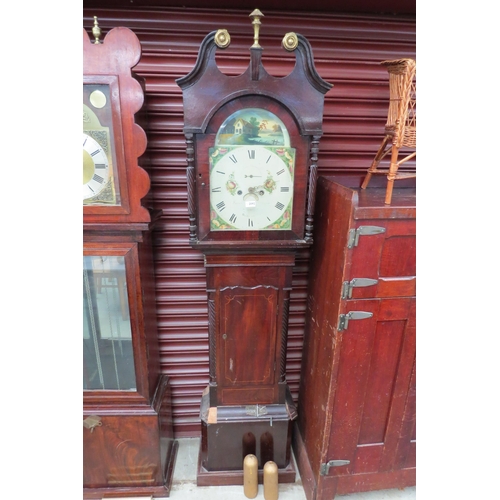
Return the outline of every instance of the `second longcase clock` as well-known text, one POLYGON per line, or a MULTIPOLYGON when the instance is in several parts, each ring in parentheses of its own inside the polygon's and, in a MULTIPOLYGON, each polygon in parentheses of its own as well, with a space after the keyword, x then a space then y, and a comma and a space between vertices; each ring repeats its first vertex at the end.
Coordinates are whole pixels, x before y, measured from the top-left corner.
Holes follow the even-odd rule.
POLYGON ((184 113, 184 130, 187 142, 188 207, 190 216, 190 244, 204 254, 208 296, 210 381, 202 397, 200 410, 202 433, 198 472, 198 485, 241 484, 243 460, 248 453, 256 455, 262 475, 262 466, 271 459, 278 465, 280 482, 293 482, 296 474, 290 459, 291 428, 297 412, 286 381, 286 356, 289 302, 296 251, 312 243, 313 212, 317 170, 317 150, 322 131, 324 95, 331 87, 315 70, 311 47, 301 34, 287 33, 283 39, 283 48, 296 54, 295 69, 285 78, 276 78, 267 73, 261 61, 262 49, 259 43, 260 10, 252 13, 254 32, 249 68, 239 77, 229 77, 220 72, 215 59, 216 50, 229 46, 230 34, 223 29, 209 33, 202 42, 195 67, 189 74, 176 81, 183 91, 184 113))
POLYGON ((110 30, 101 43, 91 42, 87 33, 83 30, 83 275, 83 475, 84 498, 125 497, 143 495, 156 498, 169 496, 177 444, 173 435, 169 377, 161 372, 156 318, 152 228, 159 214, 148 209, 145 202, 150 186, 148 173, 138 164, 138 158, 145 152, 147 143, 144 131, 135 121, 144 100, 143 87, 131 71, 140 59, 141 47, 136 35, 129 29, 120 27, 110 30))

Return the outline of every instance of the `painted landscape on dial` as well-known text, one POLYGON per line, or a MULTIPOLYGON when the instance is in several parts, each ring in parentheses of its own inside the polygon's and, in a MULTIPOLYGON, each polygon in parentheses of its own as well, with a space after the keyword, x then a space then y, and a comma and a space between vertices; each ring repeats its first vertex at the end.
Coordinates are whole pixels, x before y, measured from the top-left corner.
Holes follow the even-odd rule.
POLYGON ((234 113, 224 121, 219 130, 214 145, 257 145, 280 146, 290 146, 290 141, 288 132, 282 121, 274 114, 264 109, 258 108, 245 108, 234 113))

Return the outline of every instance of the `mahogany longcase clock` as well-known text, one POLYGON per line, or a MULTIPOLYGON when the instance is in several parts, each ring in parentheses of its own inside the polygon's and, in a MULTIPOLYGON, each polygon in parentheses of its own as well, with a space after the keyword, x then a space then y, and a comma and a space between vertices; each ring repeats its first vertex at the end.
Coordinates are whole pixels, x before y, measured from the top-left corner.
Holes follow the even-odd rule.
POLYGON ((312 243, 313 211, 317 172, 317 151, 322 129, 324 95, 331 87, 316 72, 310 43, 301 34, 287 33, 283 39, 283 48, 296 54, 296 65, 288 77, 276 78, 267 73, 261 61, 262 48, 259 44, 260 10, 252 11, 255 41, 250 49, 250 65, 241 76, 232 77, 222 74, 216 63, 216 50, 229 46, 231 35, 224 29, 209 33, 202 42, 195 67, 189 74, 176 81, 183 91, 184 128, 187 144, 188 207, 190 216, 190 244, 204 254, 207 279, 209 322, 209 384, 202 396, 200 412, 202 432, 197 481, 199 485, 226 484, 242 484, 243 459, 249 453, 257 455, 261 479, 263 466, 269 459, 277 463, 280 482, 295 482, 295 470, 290 459, 290 444, 292 424, 297 412, 286 381, 286 358, 289 300, 296 252, 312 243))
POLYGON ((99 29, 95 18, 94 41, 83 31, 83 338, 83 472, 84 498, 148 495, 155 497, 168 497, 177 445, 173 437, 169 378, 160 373, 159 351, 156 324, 155 293, 151 231, 157 215, 143 204, 150 187, 149 175, 138 163, 138 158, 145 152, 147 143, 145 132, 134 120, 144 101, 143 86, 130 70, 139 62, 141 51, 139 40, 131 30, 121 27, 112 29, 101 42, 99 29))

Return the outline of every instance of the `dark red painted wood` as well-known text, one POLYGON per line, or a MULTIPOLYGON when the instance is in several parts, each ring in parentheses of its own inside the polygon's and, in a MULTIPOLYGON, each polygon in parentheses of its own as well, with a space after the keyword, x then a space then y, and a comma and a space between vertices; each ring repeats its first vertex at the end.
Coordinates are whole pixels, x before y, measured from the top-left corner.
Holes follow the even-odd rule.
POLYGON ((415 484, 415 385, 414 368, 416 347, 415 302, 415 189, 397 189, 392 207, 383 207, 385 192, 383 188, 360 192, 333 182, 327 178, 319 178, 315 237, 316 244, 312 251, 306 329, 304 344, 295 451, 308 500, 331 500, 335 495, 377 489, 402 487, 415 484), (356 278, 380 279, 383 270, 384 283, 353 290, 353 296, 342 298, 342 284, 356 278), (386 229, 380 234, 360 236, 358 245, 348 249, 349 233, 360 226, 378 226, 386 229), (347 329, 341 330, 338 317, 351 311, 371 313, 371 317, 350 321, 347 329), (330 468, 325 474, 320 467, 331 460, 349 460, 348 464, 330 468))

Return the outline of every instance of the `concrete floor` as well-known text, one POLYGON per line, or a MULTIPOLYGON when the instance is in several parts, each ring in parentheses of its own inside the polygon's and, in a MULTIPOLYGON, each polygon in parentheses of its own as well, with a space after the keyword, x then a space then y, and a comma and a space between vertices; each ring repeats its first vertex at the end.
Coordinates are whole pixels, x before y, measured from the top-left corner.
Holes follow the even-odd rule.
MULTIPOLYGON (((246 499, 242 486, 220 486, 196 487, 196 474, 199 446, 199 438, 178 438, 179 446, 174 471, 172 490, 169 497, 175 500, 231 500, 246 499)), ((335 500, 416 500, 416 487, 409 487, 400 490, 396 489, 367 492, 336 496, 335 500)), ((279 484, 279 500, 306 500, 299 474, 295 484, 279 484)), ((263 499, 263 486, 259 484, 259 491, 256 499, 263 499)))

